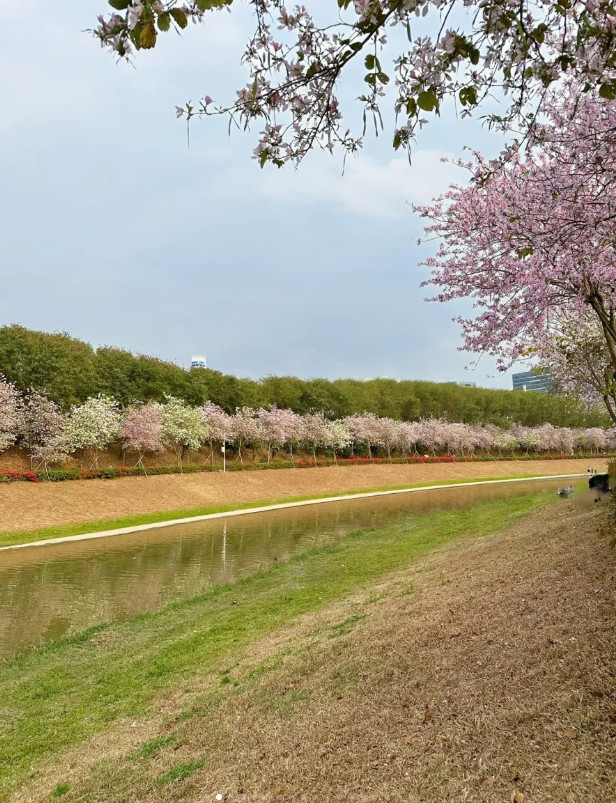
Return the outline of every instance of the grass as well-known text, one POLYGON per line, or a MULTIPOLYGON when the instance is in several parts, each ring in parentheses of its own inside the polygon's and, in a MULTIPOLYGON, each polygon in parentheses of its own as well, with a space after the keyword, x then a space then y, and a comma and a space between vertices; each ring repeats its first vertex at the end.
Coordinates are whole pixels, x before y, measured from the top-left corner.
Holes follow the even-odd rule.
MULTIPOLYGON (((472 478, 419 483, 408 485, 382 486, 321 494, 282 497, 277 499, 242 503, 237 503, 141 514, 114 519, 106 519, 27 530, 0 532, 0 547, 12 546, 109 530, 164 522, 172 520, 255 508, 280 504, 379 492, 395 491, 427 487, 434 485, 456 485, 483 482, 486 478, 472 478)), ((530 474, 489 478, 491 481, 515 479, 531 479, 544 475, 530 474)))
POLYGON ((157 737, 145 743, 136 751, 130 754, 127 758, 133 760, 143 758, 151 758, 167 746, 177 743, 177 736, 174 734, 168 734, 170 735, 157 737))
POLYGON ((161 786, 176 781, 184 781, 204 766, 205 762, 205 758, 197 760, 174 766, 157 779, 157 784, 161 786))
POLYGON ((56 799, 61 797, 70 791, 72 785, 65 783, 59 783, 53 790, 50 795, 51 799, 56 799))
MULTIPOLYGON (((417 526, 410 533, 404 523, 354 531, 333 545, 304 553, 261 573, 243 579, 231 585, 218 587, 192 599, 174 603, 156 612, 139 615, 125 622, 96 626, 72 637, 61 639, 0 665, 0 799, 5 798, 35 771, 120 718, 136 719, 146 714, 160 694, 184 686, 192 677, 223 673, 238 652, 300 615, 321 609, 395 569, 408 565, 426 552, 466 533, 481 535, 496 532, 511 521, 552 500, 544 494, 531 494, 481 504, 464 511, 450 511, 413 517, 417 526)), ((359 622, 347 620, 336 630, 345 632, 359 622)), ((141 749, 155 751, 164 745, 158 743, 141 749)))

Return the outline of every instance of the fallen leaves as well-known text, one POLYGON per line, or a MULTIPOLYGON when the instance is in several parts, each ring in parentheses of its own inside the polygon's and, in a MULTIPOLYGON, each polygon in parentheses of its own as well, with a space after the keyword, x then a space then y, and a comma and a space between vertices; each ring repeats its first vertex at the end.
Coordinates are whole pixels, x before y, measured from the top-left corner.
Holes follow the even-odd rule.
POLYGON ((566 739, 575 739, 579 736, 579 732, 575 729, 567 729, 562 732, 561 737, 561 738, 566 739))
POLYGON ((518 790, 514 790, 511 795, 511 803, 524 803, 525 796, 522 792, 518 790))

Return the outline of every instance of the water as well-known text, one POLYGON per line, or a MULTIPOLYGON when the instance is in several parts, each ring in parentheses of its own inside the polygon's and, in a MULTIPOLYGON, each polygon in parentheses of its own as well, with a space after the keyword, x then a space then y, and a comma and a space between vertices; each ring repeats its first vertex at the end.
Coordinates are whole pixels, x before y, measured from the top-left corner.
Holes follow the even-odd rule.
POLYGON ((504 499, 531 491, 553 495, 563 481, 551 480, 487 486, 470 486, 327 503, 167 527, 114 537, 0 552, 0 658, 5 658, 97 623, 122 620, 140 612, 155 610, 169 602, 194 596, 215 585, 230 582, 312 548, 330 544, 353 530, 403 521, 418 514, 465 508, 482 501, 504 499))

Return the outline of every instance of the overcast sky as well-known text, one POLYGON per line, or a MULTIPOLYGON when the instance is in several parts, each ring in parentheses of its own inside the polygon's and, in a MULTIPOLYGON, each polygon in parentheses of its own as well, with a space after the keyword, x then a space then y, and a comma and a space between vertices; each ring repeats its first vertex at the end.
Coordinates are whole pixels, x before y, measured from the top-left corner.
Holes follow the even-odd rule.
MULTIPOLYGON (((392 120, 387 107, 385 136, 367 139, 363 152, 342 170, 342 156, 313 155, 298 168, 260 170, 251 157, 257 132, 228 134, 226 122, 194 122, 188 148, 185 125, 175 119, 174 106, 209 94, 217 101, 228 100, 247 80, 239 59, 251 23, 249 5, 234 5, 233 13, 213 14, 205 26, 192 27, 181 37, 163 36, 154 52, 140 52, 134 66, 114 62, 85 31, 106 8, 103 0, 83 0, 51 7, 40 0, 0 0, 0 172, 0 255, 3 274, 0 321, 47 331, 66 331, 95 345, 114 345, 187 365, 193 352, 207 355, 209 367, 243 376, 282 374, 474 381, 483 386, 511 387, 510 375, 495 376, 494 360, 484 358, 476 371, 465 370, 473 356, 457 351, 461 336, 451 317, 469 311, 470 305, 426 303, 419 283, 427 274, 417 265, 430 251, 416 244, 422 228, 408 204, 427 201, 465 174, 439 160, 445 155, 462 156, 464 144, 495 154, 501 143, 475 122, 460 121, 450 114, 426 127, 410 165, 391 149, 392 120)), ((353 119, 357 87, 349 86, 343 97, 353 119)))

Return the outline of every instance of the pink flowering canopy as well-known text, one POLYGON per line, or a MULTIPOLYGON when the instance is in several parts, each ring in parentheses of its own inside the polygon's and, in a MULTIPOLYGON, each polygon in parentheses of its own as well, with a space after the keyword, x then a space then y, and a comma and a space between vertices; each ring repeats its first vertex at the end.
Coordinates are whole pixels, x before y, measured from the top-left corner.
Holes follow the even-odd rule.
MULTIPOLYGON (((424 263, 432 269, 432 278, 423 284, 439 285, 438 301, 471 297, 480 311, 473 319, 460 318, 464 349, 497 355, 501 370, 516 359, 537 355, 549 364, 573 343, 578 352, 593 330, 601 346, 593 350, 599 390, 611 416, 616 422, 616 240, 614 226, 616 215, 616 103, 605 100, 590 90, 580 98, 574 84, 547 98, 544 106, 545 122, 532 128, 533 151, 527 156, 520 149, 501 165, 490 165, 478 154, 465 166, 471 173, 470 185, 452 187, 431 206, 415 208, 427 221, 426 234, 441 241, 437 254, 424 263), (585 334, 578 330, 583 320, 585 334)), ((578 370, 580 359, 569 359, 571 370, 578 370)))
POLYGON ((204 438, 212 444, 214 442, 224 443, 226 439, 231 435, 233 425, 231 417, 217 405, 208 400, 202 409, 204 432, 204 438))
POLYGON ((154 403, 149 403, 130 408, 125 411, 123 418, 121 435, 124 447, 130 451, 136 451, 140 457, 138 463, 142 464, 144 454, 160 452, 164 450, 162 442, 163 413, 160 406, 154 403))
POLYGON ((13 384, 6 381, 4 377, 0 374, 0 451, 3 451, 13 444, 22 430, 24 425, 24 416, 21 396, 13 384))
MULTIPOLYGON (((238 58, 246 66, 247 80, 234 97, 216 102, 206 93, 200 101, 176 107, 179 117, 226 115, 242 129, 255 124, 262 130, 253 156, 263 166, 267 161, 280 166, 290 161, 296 163, 314 147, 355 152, 361 145, 367 122, 382 127, 381 106, 389 84, 395 119, 393 147, 408 147, 429 113, 438 114, 445 97, 454 99, 463 116, 471 113, 494 91, 505 97, 505 115, 490 118, 493 123, 504 125, 513 118, 528 120, 522 113, 534 108, 545 87, 567 71, 598 87, 603 98, 616 98, 614 33, 615 13, 610 1, 563 2, 559 0, 507 2, 500 0, 340 0, 331 3, 329 16, 319 7, 319 22, 305 5, 287 6, 283 0, 251 0, 257 28, 238 58), (356 96, 363 110, 364 127, 352 132, 346 126, 338 97, 341 80, 356 64, 361 65, 363 80, 356 96), (417 17, 426 17, 432 36, 416 30, 417 17)), ((207 21, 208 15, 233 5, 230 0, 108 0, 113 13, 100 15, 94 33, 113 55, 128 59, 138 50, 154 48, 162 34, 185 29, 189 22, 207 21)))
POLYGON ((48 443, 59 435, 63 422, 61 409, 56 403, 39 393, 33 391, 23 400, 22 411, 22 426, 20 434, 23 444, 30 450, 48 443))

